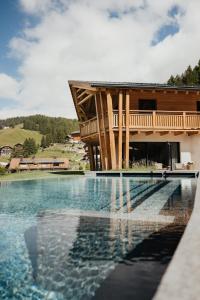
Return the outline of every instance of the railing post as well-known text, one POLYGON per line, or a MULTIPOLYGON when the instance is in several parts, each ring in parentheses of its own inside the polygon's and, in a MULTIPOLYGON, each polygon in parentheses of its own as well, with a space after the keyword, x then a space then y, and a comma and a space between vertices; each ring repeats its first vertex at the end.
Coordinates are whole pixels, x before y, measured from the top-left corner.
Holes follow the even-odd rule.
POLYGON ((156 126, 156 111, 153 111, 153 117, 152 115, 153 121, 152 119, 153 124, 153 128, 157 127, 156 126))
POLYGON ((183 112, 183 128, 186 129, 186 112, 183 112))

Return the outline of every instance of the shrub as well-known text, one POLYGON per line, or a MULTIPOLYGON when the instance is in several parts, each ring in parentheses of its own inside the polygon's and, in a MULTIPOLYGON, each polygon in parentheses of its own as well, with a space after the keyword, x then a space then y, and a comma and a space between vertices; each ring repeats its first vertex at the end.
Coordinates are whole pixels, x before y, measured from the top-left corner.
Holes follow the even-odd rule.
POLYGON ((7 171, 5 167, 0 166, 0 175, 5 175, 7 171))
POLYGON ((83 167, 80 163, 79 166, 79 170, 83 170, 83 167))

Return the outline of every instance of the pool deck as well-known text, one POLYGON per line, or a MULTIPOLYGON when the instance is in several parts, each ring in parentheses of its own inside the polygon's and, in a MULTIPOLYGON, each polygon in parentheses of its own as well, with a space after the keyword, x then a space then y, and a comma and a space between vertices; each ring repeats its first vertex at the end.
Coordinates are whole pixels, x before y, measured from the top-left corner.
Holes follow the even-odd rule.
POLYGON ((133 177, 131 176, 138 177, 156 177, 160 178, 175 177, 181 177, 194 178, 199 176, 199 170, 176 170, 172 171, 166 170, 155 170, 153 171, 96 171, 85 173, 88 174, 92 175, 99 177, 109 176, 112 177, 133 177))
POLYGON ((179 300, 177 299, 186 300, 196 300, 200 299, 200 233, 200 178, 198 178, 197 185, 194 207, 190 220, 187 226, 183 236, 177 248, 173 258, 165 274, 162 279, 161 283, 156 294, 153 299, 156 300, 179 300))

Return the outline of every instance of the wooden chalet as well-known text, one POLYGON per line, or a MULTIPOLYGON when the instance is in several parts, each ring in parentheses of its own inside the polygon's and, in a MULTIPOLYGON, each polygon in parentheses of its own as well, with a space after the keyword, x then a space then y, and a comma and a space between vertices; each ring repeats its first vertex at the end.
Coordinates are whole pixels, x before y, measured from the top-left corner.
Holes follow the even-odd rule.
POLYGON ((172 86, 164 84, 157 84, 106 82, 97 82, 69 81, 69 85, 78 117, 80 126, 81 139, 88 147, 91 170, 127 169, 136 163, 143 163, 147 165, 153 163, 158 163, 164 168, 176 168, 178 165, 181 170, 191 164, 195 169, 200 169, 200 86, 172 86))
POLYGON ((64 158, 46 158, 48 159, 42 158, 12 158, 10 164, 9 169, 10 171, 14 171, 35 170, 65 170, 69 168, 69 163, 68 159, 64 158))
POLYGON ((0 147, 0 156, 3 156, 1 157, 6 156, 11 156, 13 149, 11 146, 7 145, 0 147))

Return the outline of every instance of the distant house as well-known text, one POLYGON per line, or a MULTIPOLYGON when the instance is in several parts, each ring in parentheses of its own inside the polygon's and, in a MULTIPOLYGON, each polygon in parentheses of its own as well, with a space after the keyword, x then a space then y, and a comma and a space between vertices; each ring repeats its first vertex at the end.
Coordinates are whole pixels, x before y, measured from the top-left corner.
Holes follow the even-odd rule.
POLYGON ((24 170, 65 170, 69 168, 69 163, 68 159, 64 158, 55 158, 57 159, 51 158, 44 159, 26 158, 13 158, 10 163, 9 170, 14 171, 19 170, 23 171, 24 170))
POLYGON ((10 156, 12 154, 13 148, 11 146, 7 145, 6 145, 0 148, 0 156, 10 156))
POLYGON ((71 133, 72 134, 67 135, 66 140, 67 142, 72 143, 81 143, 80 131, 75 131, 71 133))
POLYGON ((18 150, 23 150, 23 144, 19 143, 18 143, 16 144, 15 144, 13 148, 14 148, 15 152, 17 150, 20 151, 18 150))
POLYGON ((81 138, 80 135, 80 131, 75 131, 71 133, 71 137, 74 142, 80 142, 81 138))

